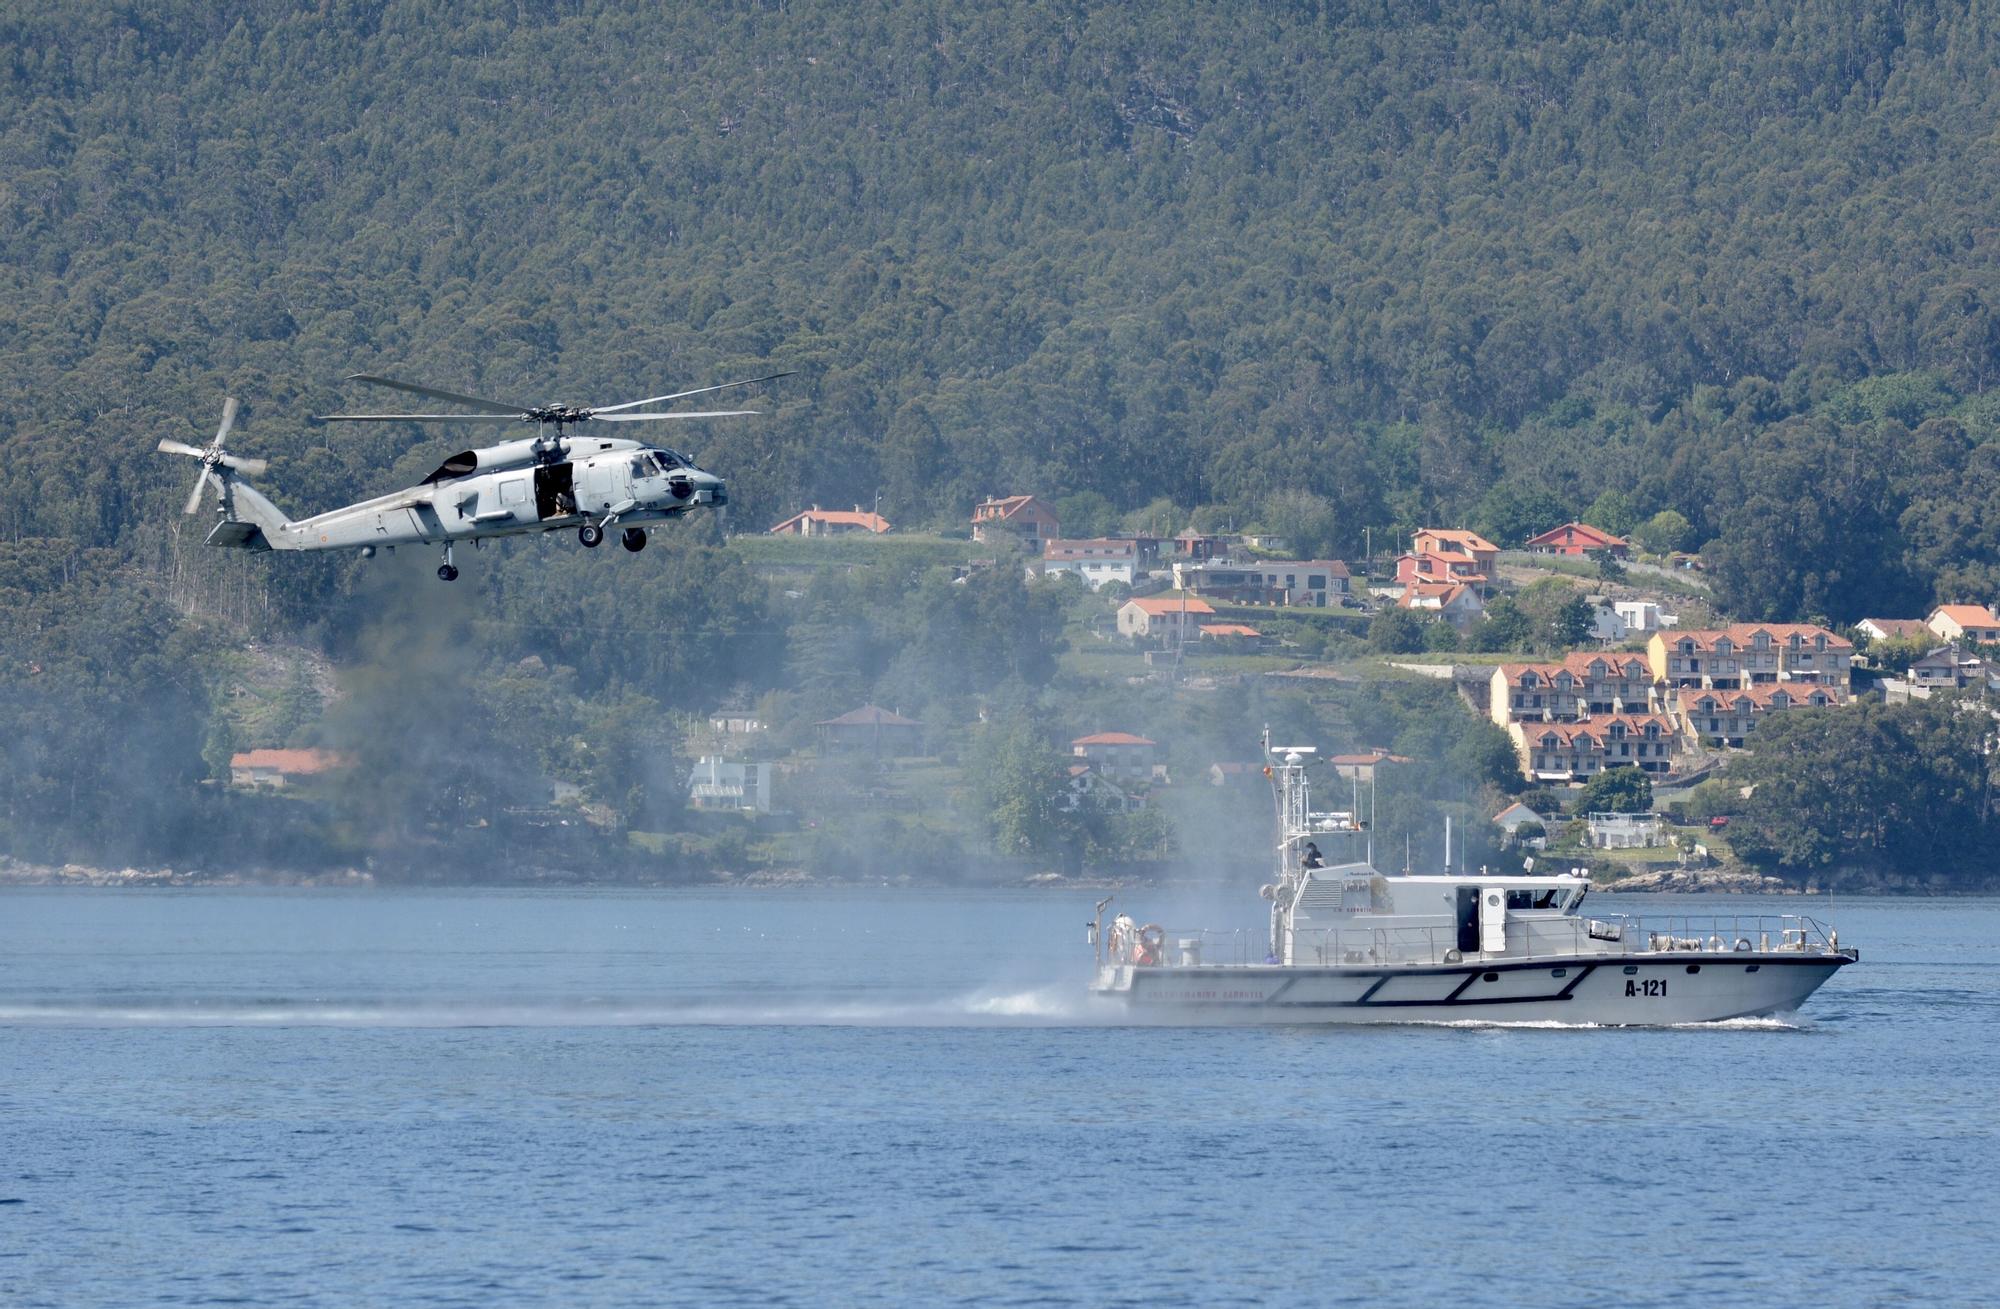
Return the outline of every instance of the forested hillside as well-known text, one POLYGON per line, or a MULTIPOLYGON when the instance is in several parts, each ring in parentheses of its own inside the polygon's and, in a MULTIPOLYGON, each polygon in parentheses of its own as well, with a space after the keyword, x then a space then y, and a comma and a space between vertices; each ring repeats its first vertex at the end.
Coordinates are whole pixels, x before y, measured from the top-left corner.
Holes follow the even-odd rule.
MULTIPOLYGON (((958 529, 979 497, 1031 491, 1061 505, 1075 533, 1131 522, 1259 524, 1344 556, 1422 524, 1467 524, 1508 539, 1582 513, 1616 531, 1675 509, 1734 617, 1845 620, 2000 592, 2000 151, 2000 12, 1985 4, 1072 5, 499 3, 116 5, 49 0, 0 11, 0 575, 7 598, 8 722, 29 724, 58 666, 86 708, 117 671, 63 663, 43 631, 95 642, 75 607, 94 596, 165 615, 133 660, 180 656, 181 626, 223 649, 270 636, 351 658, 382 649, 383 569, 348 559, 243 558, 197 548, 206 520, 178 517, 190 470, 153 444, 210 433, 226 392, 245 403, 237 449, 273 461, 264 485, 287 510, 321 509, 421 476, 452 439, 432 428, 333 429, 306 420, 362 401, 340 377, 371 370, 529 401, 612 402, 787 367, 770 414, 673 434, 731 483, 733 527, 755 531, 808 503, 875 502, 898 526, 958 529)), ((540 658, 584 705, 699 709, 831 678, 824 649, 709 527, 665 537, 640 560, 591 558, 551 540, 488 551, 443 606, 468 673, 540 658)), ((1053 674, 1028 659, 992 673, 1032 688, 1053 674)), ((867 620, 806 600, 816 630, 867 620)), ((963 669, 921 693, 966 700, 963 669)), ((881 671, 843 674, 842 690, 876 690, 881 671)))

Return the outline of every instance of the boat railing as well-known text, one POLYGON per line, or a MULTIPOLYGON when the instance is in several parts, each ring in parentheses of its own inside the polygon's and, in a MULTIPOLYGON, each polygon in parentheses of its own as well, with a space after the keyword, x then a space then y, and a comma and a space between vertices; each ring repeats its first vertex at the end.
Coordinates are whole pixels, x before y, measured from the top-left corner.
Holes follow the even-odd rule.
MULTIPOLYGON (((1467 957, 1522 959, 1588 956, 1625 957, 1652 954, 1771 952, 1823 955, 1842 953, 1834 928, 1805 915, 1702 915, 1511 918, 1504 955, 1487 955, 1459 949, 1456 924, 1293 928, 1291 961, 1294 966, 1450 965, 1467 957)), ((1160 950, 1150 962, 1179 966, 1240 967, 1274 964, 1267 932, 1259 928, 1164 930, 1160 950)), ((1128 955, 1110 963, 1142 962, 1128 955)))

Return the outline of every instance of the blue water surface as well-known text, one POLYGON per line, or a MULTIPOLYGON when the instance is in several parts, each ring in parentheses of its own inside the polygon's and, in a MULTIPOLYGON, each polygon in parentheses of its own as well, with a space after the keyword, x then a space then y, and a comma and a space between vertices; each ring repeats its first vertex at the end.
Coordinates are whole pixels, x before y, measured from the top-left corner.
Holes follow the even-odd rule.
MULTIPOLYGON (((1993 1303, 2000 1295, 1994 1219, 1995 1087, 2000 1085, 2000 901, 1596 901, 1594 912, 1830 912, 1863 954, 1788 1024, 1654 1030, 1441 1027, 1177 1029, 1123 1027, 1085 1002, 1087 893, 927 891, 248 891, 13 889, 0 893, 0 1305, 1301 1304, 1631 1305, 1993 1303)), ((1255 900, 1207 906, 1153 892, 1147 917, 1255 923, 1255 900)))

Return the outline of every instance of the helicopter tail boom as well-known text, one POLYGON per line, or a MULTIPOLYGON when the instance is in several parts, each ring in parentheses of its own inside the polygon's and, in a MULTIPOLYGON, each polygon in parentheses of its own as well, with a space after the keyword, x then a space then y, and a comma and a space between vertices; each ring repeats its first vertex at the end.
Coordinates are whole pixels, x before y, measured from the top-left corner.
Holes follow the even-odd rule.
POLYGON ((292 524, 276 506, 253 487, 242 480, 225 474, 224 504, 228 511, 226 516, 208 536, 207 544, 254 550, 303 549, 303 543, 292 524))

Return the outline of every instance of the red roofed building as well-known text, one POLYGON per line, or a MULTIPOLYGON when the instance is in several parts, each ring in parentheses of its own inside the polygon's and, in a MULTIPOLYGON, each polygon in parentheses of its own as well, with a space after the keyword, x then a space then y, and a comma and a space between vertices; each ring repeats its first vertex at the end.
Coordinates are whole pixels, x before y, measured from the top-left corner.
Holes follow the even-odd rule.
POLYGON ((348 768, 354 763, 350 755, 319 749, 259 749, 233 754, 230 761, 231 785, 241 787, 264 787, 280 789, 305 779, 348 768))
POLYGON ((1055 514, 1032 495, 1018 495, 984 501, 975 508, 972 517, 972 536, 975 541, 987 541, 991 532, 1002 530, 1015 534, 1039 553, 1044 541, 1061 537, 1059 520, 1055 514))
POLYGON ((1129 587, 1136 579, 1139 561, 1139 544, 1135 539, 1054 539, 1043 541, 1040 570, 1044 575, 1074 573, 1095 591, 1108 582, 1119 582, 1129 587))
POLYGON ((1183 593, 1132 599, 1117 609, 1117 629, 1120 635, 1135 639, 1199 639, 1199 619, 1214 617, 1215 611, 1205 601, 1183 593))
POLYGON ((1873 640, 1902 639, 1918 635, 1933 635, 1923 619, 1864 618, 1856 624, 1856 629, 1873 640))
POLYGON ((1497 564, 1498 548, 1474 532, 1442 529, 1427 529, 1416 532, 1411 552, 1397 558, 1396 581, 1407 583, 1418 581, 1463 583, 1481 591, 1490 584, 1497 564))
POLYGON ((1609 767, 1632 765, 1651 773, 1670 773, 1679 748, 1678 728, 1669 716, 1648 713, 1614 715, 1570 723, 1514 723, 1508 729, 1521 759, 1524 775, 1532 781, 1582 781, 1609 767))
POLYGON ((1237 623, 1206 623, 1199 626, 1200 639, 1233 649, 1243 649, 1254 648, 1262 642, 1262 635, 1259 630, 1249 625, 1237 623))
POLYGON ((1072 756, 1124 788, 1143 787, 1157 780, 1164 780, 1164 766, 1158 762, 1158 746, 1154 741, 1134 734, 1113 731, 1097 733, 1077 738, 1071 744, 1072 756))
POLYGON ((1645 657, 1635 654, 1579 652, 1566 655, 1562 661, 1498 665, 1489 682, 1489 714, 1494 722, 1504 727, 1512 722, 1571 721, 1600 714, 1648 711, 1651 707, 1652 673, 1645 657))
POLYGON ((861 533, 883 534, 891 530, 889 522, 879 514, 861 510, 858 505, 851 511, 826 511, 815 505, 810 509, 795 515, 769 529, 770 534, 789 534, 807 536, 834 535, 861 533))
POLYGON ((1417 611, 1427 610, 1434 611, 1455 627, 1462 629, 1483 613, 1483 602, 1477 589, 1469 583, 1414 580, 1407 582, 1398 603, 1401 607, 1417 611))
POLYGON ((1395 755, 1379 748, 1362 753, 1338 754, 1327 757, 1325 762, 1333 767, 1338 775, 1344 779, 1373 783, 1375 779, 1375 770, 1383 764, 1408 764, 1413 762, 1411 758, 1395 755))
POLYGON ((878 755, 908 755, 916 753, 921 743, 922 723, 870 703, 833 719, 815 723, 822 741, 828 750, 867 750, 878 755))
POLYGON ((1771 712, 1797 708, 1832 707, 1843 703, 1839 689, 1829 686, 1764 684, 1731 690, 1685 689, 1677 694, 1675 716, 1690 738, 1716 746, 1741 747, 1760 719, 1771 712))
POLYGON ((1647 655, 1655 681, 1671 687, 1733 689, 1740 686, 1780 682, 1847 684, 1854 650, 1853 643, 1820 626, 1808 624, 1748 624, 1719 629, 1665 632, 1652 636, 1647 655))
POLYGON ((1934 610, 1926 624, 1930 631, 1948 641, 1967 641, 1984 644, 2000 644, 2000 618, 1986 605, 1943 605, 1934 610))
POLYGON ((1598 551, 1607 551, 1620 558, 1629 556, 1630 547, 1627 541, 1612 534, 1579 522, 1572 522, 1528 539, 1525 545, 1528 550, 1546 554, 1583 555, 1598 551))

